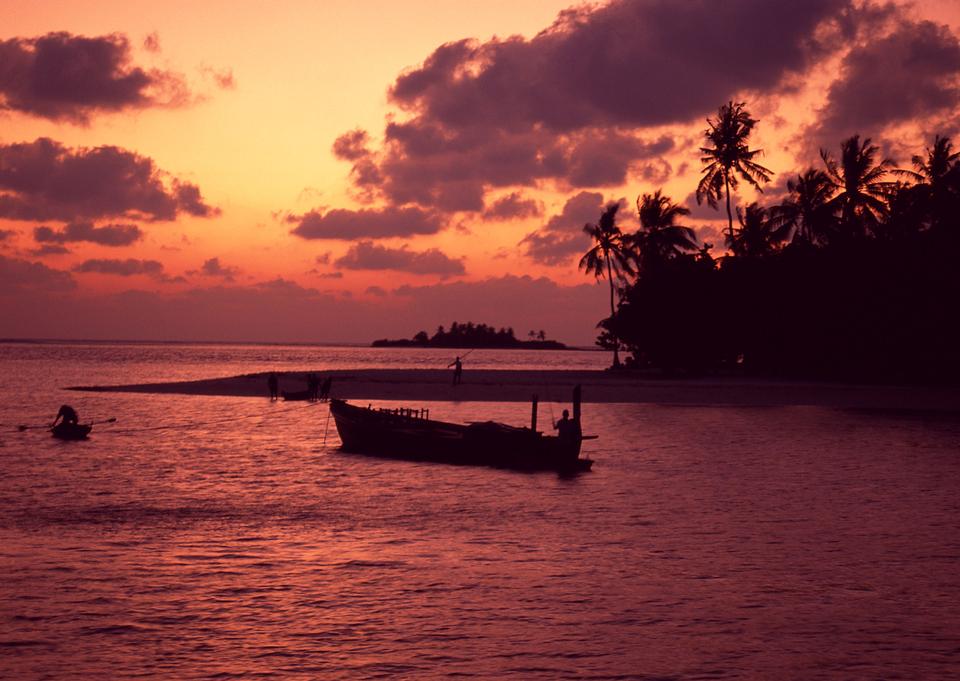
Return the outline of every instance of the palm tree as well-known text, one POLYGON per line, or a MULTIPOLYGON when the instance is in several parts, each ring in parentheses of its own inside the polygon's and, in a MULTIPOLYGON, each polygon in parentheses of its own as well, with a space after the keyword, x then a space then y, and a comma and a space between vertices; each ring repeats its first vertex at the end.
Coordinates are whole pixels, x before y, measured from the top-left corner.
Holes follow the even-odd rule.
POLYGON ((716 208, 720 198, 725 195, 728 218, 728 239, 733 240, 733 221, 729 189, 738 187, 738 176, 762 193, 761 183, 769 182, 774 172, 756 163, 753 159, 762 154, 762 150, 751 150, 748 146, 748 138, 757 121, 744 109, 745 103, 731 101, 719 108, 716 120, 706 119, 709 127, 704 133, 709 146, 699 149, 703 154, 701 161, 707 165, 702 169, 703 176, 696 190, 698 205, 705 197, 711 207, 716 208))
POLYGON ((636 251, 637 261, 641 268, 652 268, 678 255, 698 250, 698 244, 694 230, 689 227, 675 224, 677 219, 690 213, 689 209, 677 204, 659 190, 652 194, 644 194, 637 199, 637 209, 641 227, 637 232, 624 238, 628 245, 636 251))
POLYGON ((942 219, 955 214, 959 199, 958 192, 960 188, 960 152, 954 152, 950 138, 936 135, 933 146, 926 149, 926 156, 915 155, 911 158, 915 171, 895 169, 896 174, 905 175, 917 183, 909 189, 911 197, 919 203, 931 227, 939 224, 942 219))
POLYGON ((875 162, 880 148, 871 144, 871 138, 865 138, 861 144, 859 135, 855 135, 841 142, 841 154, 839 163, 831 157, 827 151, 821 149, 821 156, 826 166, 829 178, 836 186, 838 193, 827 203, 840 217, 841 223, 847 233, 863 236, 868 228, 872 233, 888 214, 888 199, 896 188, 896 183, 882 180, 894 166, 894 162, 887 158, 875 162))
MULTIPOLYGON (((633 273, 627 248, 625 247, 623 234, 616 223, 616 215, 620 207, 618 203, 612 203, 607 206, 596 224, 588 223, 583 227, 583 231, 590 236, 594 244, 592 248, 584 254, 579 263, 579 267, 599 279, 605 276, 609 280, 611 319, 616 315, 614 277, 621 281, 625 275, 633 273)), ((619 368, 618 341, 613 348, 613 366, 619 368)))
POLYGON ((776 220, 772 219, 768 211, 754 201, 742 210, 738 207, 737 211, 740 227, 733 239, 728 241, 729 248, 737 256, 755 258, 765 257, 775 252, 779 244, 787 238, 790 230, 776 220))
POLYGON ((794 239, 812 244, 822 244, 828 240, 833 229, 834 218, 829 203, 837 188, 825 171, 811 168, 796 177, 787 181, 789 197, 779 205, 770 209, 770 217, 794 239))

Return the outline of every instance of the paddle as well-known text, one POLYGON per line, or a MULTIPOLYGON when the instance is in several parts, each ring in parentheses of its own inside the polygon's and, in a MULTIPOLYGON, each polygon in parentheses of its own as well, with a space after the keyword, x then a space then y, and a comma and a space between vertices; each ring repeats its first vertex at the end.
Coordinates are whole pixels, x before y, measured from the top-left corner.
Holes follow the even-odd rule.
MULTIPOLYGON (((40 425, 18 425, 18 431, 23 432, 32 429, 49 429, 53 427, 48 424, 44 424, 40 425)), ((117 421, 117 417, 111 417, 111 418, 99 421, 92 422, 85 425, 97 425, 109 423, 113 423, 117 421)))

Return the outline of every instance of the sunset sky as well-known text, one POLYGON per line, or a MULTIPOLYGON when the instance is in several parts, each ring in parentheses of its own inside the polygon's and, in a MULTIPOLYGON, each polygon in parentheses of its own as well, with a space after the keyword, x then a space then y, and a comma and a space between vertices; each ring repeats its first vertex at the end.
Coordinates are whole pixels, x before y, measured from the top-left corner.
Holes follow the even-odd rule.
POLYGON ((753 141, 776 176, 761 200, 776 199, 789 177, 853 132, 870 136, 903 167, 938 133, 957 134, 960 123, 960 2, 881 4, 835 0, 627 1, 578 5, 548 0, 329 0, 322 2, 4 2, 0 43, 0 337, 362 342, 381 337, 403 337, 456 320, 547 331, 548 336, 585 346, 593 342, 596 322, 608 313, 607 289, 576 268, 589 243, 581 230, 610 201, 625 199, 623 230, 635 230, 635 197, 659 189, 691 207, 699 236, 722 253, 722 214, 694 202, 704 121, 729 99, 743 100, 759 122, 753 141))

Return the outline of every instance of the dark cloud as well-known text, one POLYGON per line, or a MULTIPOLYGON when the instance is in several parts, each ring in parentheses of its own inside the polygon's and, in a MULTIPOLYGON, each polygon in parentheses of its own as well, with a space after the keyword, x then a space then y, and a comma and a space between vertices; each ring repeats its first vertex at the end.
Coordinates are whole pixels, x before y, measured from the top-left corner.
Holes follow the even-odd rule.
POLYGON ((878 135, 886 127, 939 114, 948 114, 955 117, 960 101, 960 40, 945 26, 926 21, 902 20, 886 35, 866 35, 863 41, 852 48, 842 61, 839 78, 830 86, 826 104, 820 112, 819 121, 806 136, 813 144, 833 149, 845 138, 853 134, 878 135))
POLYGON ((602 186, 623 184, 631 167, 673 149, 674 141, 664 135, 648 141, 629 132, 594 129, 559 135, 541 128, 514 132, 475 129, 449 130, 421 119, 403 123, 391 123, 387 125, 385 147, 377 154, 368 154, 355 162, 351 175, 355 185, 365 197, 379 195, 395 206, 413 203, 444 211, 482 211, 485 192, 492 188, 535 184, 546 179, 573 186, 602 186))
POLYGON ((369 135, 365 130, 359 129, 345 133, 336 139, 332 148, 334 155, 341 160, 355 161, 369 154, 369 150, 367 146, 369 141, 369 135))
POLYGON ((536 200, 524 198, 520 192, 514 192, 497 199, 483 210, 482 217, 487 220, 501 221, 537 217, 543 214, 543 205, 536 200))
MULTIPOLYGON (((65 120, 86 125, 94 113, 185 104, 189 99, 189 92, 183 76, 169 71, 148 70, 131 64, 131 53, 128 39, 120 34, 92 37, 77 36, 66 32, 58 32, 35 38, 13 38, 0 42, 0 102, 3 108, 53 120, 65 120)), ((153 33, 145 43, 148 49, 158 49, 158 40, 153 33)))
POLYGON ((802 71, 822 55, 822 47, 813 37, 821 23, 836 16, 850 4, 842 0, 813 0, 801 3, 772 3, 767 0, 731 0, 719 3, 708 0, 646 0, 615 0, 603 6, 586 5, 563 12, 551 27, 529 40, 518 36, 481 42, 467 40, 440 46, 421 66, 398 77, 390 93, 393 102, 449 129, 466 129, 471 127, 517 130, 540 125, 559 133, 594 127, 643 127, 696 120, 738 91, 775 89, 786 74, 802 71))
POLYGON ((531 259, 549 265, 567 264, 572 256, 584 253, 590 246, 589 238, 583 232, 583 226, 598 219, 605 206, 602 193, 583 191, 567 200, 561 213, 552 217, 543 227, 527 235, 519 244, 531 259))
POLYGON ((57 293, 76 289, 76 283, 70 273, 50 268, 38 262, 30 262, 22 259, 10 258, 0 255, 0 296, 28 291, 57 293))
POLYGON ((239 268, 223 265, 220 261, 219 257, 214 257, 206 260, 200 268, 201 269, 188 272, 192 275, 197 275, 222 278, 224 281, 231 282, 240 274, 239 268))
POLYGON ((143 219, 153 221, 174 219, 180 212, 200 217, 211 217, 219 214, 219 210, 204 203, 198 186, 175 179, 168 181, 164 172, 156 167, 152 159, 114 146, 71 149, 49 138, 40 138, 33 142, 0 145, 0 216, 18 220, 57 220, 65 222, 111 218, 143 219))
POLYGON ((335 261, 334 266, 345 269, 368 270, 389 270, 406 272, 416 274, 438 274, 445 277, 464 274, 465 270, 462 260, 451 258, 438 249, 433 248, 420 252, 410 250, 406 247, 398 248, 390 248, 378 245, 370 241, 362 241, 350 247, 346 254, 335 261))
POLYGON ((14 230, 0 229, 0 242, 6 241, 17 234, 14 230))
POLYGON ((565 188, 619 186, 634 172, 650 181, 663 182, 670 176, 670 167, 660 157, 675 147, 670 137, 645 138, 638 130, 673 124, 690 124, 714 112, 718 104, 743 91, 771 91, 782 87, 839 46, 820 38, 824 24, 836 24, 850 6, 849 0, 814 0, 802 3, 772 3, 767 0, 735 0, 719 3, 706 0, 615 0, 606 4, 588 4, 563 12, 552 26, 530 39, 515 37, 480 42, 469 39, 440 46, 418 67, 399 75, 390 92, 391 101, 408 115, 401 121, 391 117, 385 128, 383 146, 372 151, 366 146, 366 134, 357 130, 341 138, 339 156, 355 162, 350 176, 362 195, 376 195, 397 206, 412 203, 445 211, 477 211, 486 191, 553 180, 565 188))
POLYGON ((386 290, 381 287, 377 286, 370 286, 364 291, 369 295, 380 297, 384 297, 388 295, 386 290))
POLYGON ((38 256, 65 255, 72 253, 69 249, 62 245, 57 243, 48 243, 29 251, 31 255, 38 256))
POLYGON ((56 244, 62 244, 70 242, 91 242, 106 246, 116 247, 129 245, 143 238, 143 233, 138 226, 131 224, 108 224, 98 228, 91 222, 76 222, 67 224, 63 229, 56 230, 46 226, 38 226, 33 230, 34 240, 39 243, 56 244))
POLYGON ((143 260, 128 258, 130 259, 89 259, 75 266, 72 271, 83 273, 95 273, 122 276, 146 275, 156 278, 164 278, 164 267, 161 262, 154 260, 143 260))
POLYGON ((333 209, 326 212, 315 210, 302 215, 289 215, 285 218, 286 222, 298 225, 290 232, 305 239, 340 239, 400 237, 422 234, 433 234, 439 232, 444 225, 439 215, 414 207, 399 208, 393 207, 354 210, 344 209, 333 209))

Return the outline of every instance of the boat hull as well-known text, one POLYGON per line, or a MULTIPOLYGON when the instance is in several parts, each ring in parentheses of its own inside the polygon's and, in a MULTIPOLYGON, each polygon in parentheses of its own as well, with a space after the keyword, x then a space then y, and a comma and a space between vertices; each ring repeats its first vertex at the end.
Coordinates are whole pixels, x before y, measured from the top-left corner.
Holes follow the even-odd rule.
POLYGON ((54 438, 65 440, 82 440, 86 439, 92 429, 92 425, 61 423, 51 429, 51 433, 54 438))
POLYGON ((476 423, 465 425, 448 423, 354 406, 340 400, 331 400, 330 407, 344 451, 385 457, 466 465, 480 465, 525 470, 547 470, 572 471, 589 470, 592 461, 579 458, 580 441, 542 435, 527 428, 516 428, 493 422, 476 423))

